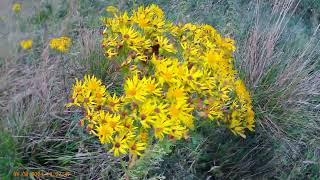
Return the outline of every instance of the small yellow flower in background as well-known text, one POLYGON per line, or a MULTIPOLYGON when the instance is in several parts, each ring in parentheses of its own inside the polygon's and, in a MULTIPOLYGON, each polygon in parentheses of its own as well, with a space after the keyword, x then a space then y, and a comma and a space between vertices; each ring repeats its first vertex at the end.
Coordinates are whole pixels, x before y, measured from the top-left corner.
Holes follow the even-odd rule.
POLYGON ((4 16, 0 16, 0 21, 4 21, 5 19, 5 17, 4 16))
POLYGON ((110 13, 115 13, 119 10, 115 7, 113 6, 108 6, 108 8, 107 6, 105 10, 110 13))
POLYGON ((30 49, 32 47, 33 41, 30 39, 26 39, 28 40, 24 40, 20 41, 20 46, 24 49, 30 49))
POLYGON ((56 38, 51 39, 50 42, 50 46, 51 48, 61 52, 63 53, 67 52, 71 44, 71 39, 69 37, 63 36, 62 37, 56 38))
POLYGON ((15 13, 19 13, 21 10, 21 3, 14 3, 12 7, 12 11, 15 13))

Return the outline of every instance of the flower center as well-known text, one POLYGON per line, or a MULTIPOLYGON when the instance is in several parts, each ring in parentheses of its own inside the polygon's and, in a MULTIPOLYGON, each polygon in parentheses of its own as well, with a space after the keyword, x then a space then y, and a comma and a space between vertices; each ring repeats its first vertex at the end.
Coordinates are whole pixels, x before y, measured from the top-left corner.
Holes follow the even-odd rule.
POLYGON ((159 108, 155 108, 154 112, 159 113, 160 113, 160 109, 159 108))
POLYGON ((132 146, 131 145, 131 150, 136 150, 137 148, 135 144, 132 146))
POLYGON ((129 96, 135 96, 137 92, 138 91, 134 88, 130 89, 129 89, 127 93, 129 96))
POLYGON ((162 128, 159 127, 154 130, 157 132, 161 132, 163 128, 162 128))

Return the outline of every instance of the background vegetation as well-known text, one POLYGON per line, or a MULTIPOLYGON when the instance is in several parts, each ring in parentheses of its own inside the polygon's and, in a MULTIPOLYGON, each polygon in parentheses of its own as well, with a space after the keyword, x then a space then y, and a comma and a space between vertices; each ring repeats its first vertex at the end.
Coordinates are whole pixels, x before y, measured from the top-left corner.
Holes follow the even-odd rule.
POLYGON ((188 0, 125 1, 79 0, 38 0, 22 1, 22 10, 18 15, 11 12, 12 0, 0 1, 0 161, 0 177, 10 178, 14 170, 51 172, 56 171, 69 171, 73 176, 95 179, 103 178, 114 179, 129 177, 133 179, 238 179, 265 178, 288 179, 320 179, 320 48, 319 42, 320 0, 202 0, 198 1, 188 0), (140 5, 156 3, 166 11, 167 17, 176 23, 190 22, 211 24, 223 34, 236 40, 238 49, 235 54, 236 65, 252 94, 256 116, 256 132, 248 135, 246 139, 235 137, 226 129, 203 127, 195 130, 188 141, 179 141, 168 146, 160 145, 153 147, 152 152, 147 156, 133 169, 123 172, 124 163, 119 159, 113 157, 103 149, 97 140, 86 133, 86 129, 79 126, 79 120, 82 115, 65 107, 71 86, 75 77, 81 78, 86 73, 94 74, 101 78, 111 91, 118 92, 122 80, 112 63, 106 61, 100 47, 101 32, 104 27, 98 18, 106 13, 104 9, 107 5, 113 5, 123 10, 129 10, 140 5), (50 50, 48 44, 50 38, 66 35, 72 38, 72 48, 68 54, 61 56, 50 50), (33 48, 27 51, 20 48, 19 41, 31 37, 34 42, 33 48))

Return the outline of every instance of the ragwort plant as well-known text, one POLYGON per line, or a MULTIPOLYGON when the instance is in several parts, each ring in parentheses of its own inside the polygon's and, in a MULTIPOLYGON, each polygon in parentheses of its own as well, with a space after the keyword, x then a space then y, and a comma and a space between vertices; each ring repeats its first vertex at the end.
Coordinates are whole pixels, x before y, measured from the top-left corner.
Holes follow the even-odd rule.
POLYGON ((98 137, 101 143, 106 145, 115 156, 128 154, 132 163, 146 151, 148 146, 164 140, 178 140, 188 138, 188 132, 195 128, 195 121, 207 122, 212 121, 229 128, 231 132, 244 138, 246 130, 254 131, 254 115, 250 95, 241 79, 239 79, 237 71, 233 67, 233 53, 235 48, 233 39, 222 37, 212 26, 204 24, 180 24, 176 25, 166 20, 163 11, 156 4, 145 7, 141 6, 130 15, 128 12, 121 13, 117 8, 110 6, 105 9, 113 16, 101 18, 106 25, 103 35, 102 47, 108 60, 116 62, 125 78, 123 87, 124 91, 123 95, 109 93, 102 81, 93 76, 86 75, 83 80, 77 80, 73 87, 72 100, 67 106, 79 106, 83 111, 86 117, 81 120, 81 124, 85 124, 90 133, 98 137))

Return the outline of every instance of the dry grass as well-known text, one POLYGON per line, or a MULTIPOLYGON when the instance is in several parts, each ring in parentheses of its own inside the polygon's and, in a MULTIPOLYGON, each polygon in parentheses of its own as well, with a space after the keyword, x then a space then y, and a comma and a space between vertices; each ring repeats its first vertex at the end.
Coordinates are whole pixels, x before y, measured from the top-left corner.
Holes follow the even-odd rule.
MULTIPOLYGON (((320 167, 320 160, 318 155, 306 155, 311 151, 316 153, 320 147, 314 145, 320 143, 319 134, 320 121, 319 116, 320 108, 319 106, 320 72, 316 62, 319 62, 320 48, 320 40, 319 25, 313 29, 313 34, 304 44, 295 44, 294 41, 297 37, 295 32, 289 31, 290 26, 288 24, 296 12, 300 1, 290 0, 279 1, 275 0, 271 1, 271 12, 264 12, 265 2, 257 0, 253 2, 255 13, 252 19, 254 23, 247 35, 245 42, 238 42, 241 44, 236 57, 240 65, 240 69, 246 74, 245 78, 247 83, 251 88, 259 125, 263 133, 266 133, 275 143, 275 148, 280 145, 275 159, 281 159, 273 162, 281 169, 275 171, 279 174, 283 174, 282 170, 286 169, 290 176, 302 175, 301 177, 307 176, 308 173, 301 171, 302 167, 306 167, 302 162, 311 157, 316 166, 320 167)), ((315 176, 320 176, 316 172, 315 176)))
MULTIPOLYGON (((290 47, 290 43, 281 45, 281 41, 286 41, 290 42, 290 39, 284 39, 284 34, 288 27, 287 25, 299 4, 293 0, 286 0, 284 1, 273 1, 271 15, 268 19, 264 14, 260 12, 261 8, 260 1, 256 1, 255 7, 254 25, 248 34, 247 41, 244 42, 243 48, 238 50, 237 59, 241 62, 240 69, 246 72, 246 83, 251 86, 253 95, 263 92, 266 96, 267 102, 258 102, 262 99, 257 99, 259 112, 263 112, 272 113, 272 107, 268 107, 270 101, 277 101, 274 106, 275 110, 278 106, 284 109, 290 119, 290 113, 299 113, 303 112, 311 121, 318 121, 317 117, 319 110, 319 101, 315 101, 319 93, 320 82, 319 81, 320 76, 319 69, 316 69, 316 59, 319 55, 320 44, 319 33, 319 26, 315 28, 312 37, 304 44, 299 47, 290 47)), ((270 117, 266 116, 262 125, 268 127, 274 127, 274 131, 270 132, 277 134, 283 132, 279 126, 270 117)), ((293 34, 288 34, 294 38, 293 34)), ((294 122, 287 121, 289 124, 294 122)))

